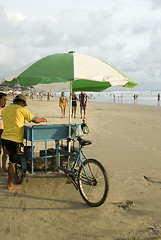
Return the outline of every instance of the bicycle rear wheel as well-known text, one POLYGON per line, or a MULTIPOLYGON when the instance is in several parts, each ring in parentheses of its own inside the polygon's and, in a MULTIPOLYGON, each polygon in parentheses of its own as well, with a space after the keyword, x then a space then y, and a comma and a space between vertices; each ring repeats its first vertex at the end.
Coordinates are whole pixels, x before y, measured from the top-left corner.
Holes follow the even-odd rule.
POLYGON ((94 159, 88 159, 83 162, 83 167, 81 164, 78 174, 78 184, 80 193, 84 201, 89 205, 93 207, 96 207, 102 205, 106 199, 108 194, 109 186, 107 174, 104 168, 101 163, 94 159), (87 179, 88 176, 88 181, 87 179), (84 169, 83 168, 84 165, 84 169))
POLYGON ((26 174, 26 172, 23 172, 21 168, 17 166, 16 165, 15 170, 14 180, 16 184, 22 184, 23 181, 26 174))

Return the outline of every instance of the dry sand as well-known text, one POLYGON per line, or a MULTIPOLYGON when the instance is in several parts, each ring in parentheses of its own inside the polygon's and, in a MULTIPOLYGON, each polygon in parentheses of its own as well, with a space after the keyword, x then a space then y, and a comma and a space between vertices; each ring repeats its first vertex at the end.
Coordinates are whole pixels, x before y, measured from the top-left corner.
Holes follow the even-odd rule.
MULTIPOLYGON (((55 240, 59 239, 72 240, 80 239, 84 240, 95 239, 127 240, 132 239, 144 240, 151 239, 161 240, 161 107, 99 103, 95 103, 89 102, 87 112, 87 122, 90 129, 90 134, 84 138, 92 140, 93 144, 83 149, 88 157, 98 159, 104 166, 108 173, 110 184, 110 188, 107 200, 101 207, 96 208, 92 208, 85 204, 79 193, 72 184, 66 184, 66 177, 61 173, 57 174, 53 177, 50 176, 36 177, 29 178, 27 183, 25 180, 20 189, 12 191, 6 190, 7 177, 0 177, 0 239, 5 240, 23 239, 28 240, 45 240, 50 239, 55 240)), ((28 100, 28 107, 36 116, 40 117, 45 116, 48 120, 48 124, 64 123, 68 123, 68 118, 61 119, 57 98, 48 102, 44 99, 43 101, 33 100, 28 100)), ((79 117, 73 120, 76 123, 82 122, 79 117)))

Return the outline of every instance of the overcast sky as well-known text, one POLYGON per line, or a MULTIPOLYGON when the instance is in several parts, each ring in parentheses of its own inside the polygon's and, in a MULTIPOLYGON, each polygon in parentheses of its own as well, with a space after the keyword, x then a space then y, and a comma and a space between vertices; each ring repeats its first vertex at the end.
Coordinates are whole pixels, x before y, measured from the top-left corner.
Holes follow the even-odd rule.
POLYGON ((0 80, 25 65, 36 59, 52 54, 66 52, 73 50, 79 53, 90 55, 96 57, 105 61, 127 74, 139 84, 136 89, 144 89, 161 90, 161 0, 66 0, 0 0, 0 80))

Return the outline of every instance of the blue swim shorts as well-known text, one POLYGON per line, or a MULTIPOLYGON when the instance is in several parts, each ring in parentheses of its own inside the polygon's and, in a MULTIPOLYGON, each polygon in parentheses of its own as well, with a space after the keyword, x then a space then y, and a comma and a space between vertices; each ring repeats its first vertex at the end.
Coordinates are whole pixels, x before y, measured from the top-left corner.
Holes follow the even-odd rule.
POLYGON ((81 111, 82 110, 84 110, 85 112, 87 105, 88 104, 80 104, 81 111))

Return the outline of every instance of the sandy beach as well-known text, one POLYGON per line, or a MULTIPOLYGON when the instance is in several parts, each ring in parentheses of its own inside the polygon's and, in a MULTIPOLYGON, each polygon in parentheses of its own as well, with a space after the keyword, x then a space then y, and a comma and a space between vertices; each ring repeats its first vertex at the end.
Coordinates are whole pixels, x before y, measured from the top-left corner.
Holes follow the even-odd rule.
MULTIPOLYGON (((84 148, 85 154, 90 158, 94 158, 100 161, 106 169, 109 178, 110 188, 107 199, 103 205, 97 208, 89 207, 83 200, 72 184, 66 184, 66 176, 62 173, 56 173, 54 175, 45 175, 37 177, 30 177, 26 179, 18 190, 9 191, 6 187, 7 177, 0 176, 0 239, 5 240, 12 240, 16 239, 27 240, 49 240, 47 239, 57 240, 61 239, 66 240, 93 240, 97 239, 102 240, 157 240, 161 239, 161 107, 153 106, 130 105, 106 103, 95 103, 89 102, 87 109, 87 121, 90 131, 85 138, 91 140, 93 144, 84 148)), ((28 107, 34 115, 47 118, 49 124, 68 123, 68 107, 65 120, 60 118, 60 110, 57 97, 47 102, 45 97, 42 101, 28 99, 28 107)), ((81 121, 78 109, 76 119, 71 120, 79 124, 81 121)))

